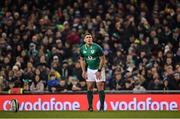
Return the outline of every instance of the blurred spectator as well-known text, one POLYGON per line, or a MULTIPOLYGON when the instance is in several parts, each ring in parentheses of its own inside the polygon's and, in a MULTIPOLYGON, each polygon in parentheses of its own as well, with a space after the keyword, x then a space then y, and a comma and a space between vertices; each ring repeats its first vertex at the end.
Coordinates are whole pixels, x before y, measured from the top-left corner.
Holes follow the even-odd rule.
POLYGON ((70 90, 75 91, 80 91, 81 89, 79 82, 79 81, 76 76, 69 77, 70 79, 69 80, 71 81, 72 85, 72 89, 70 90))
POLYGON ((166 86, 168 90, 180 90, 180 73, 176 73, 169 75, 166 83, 167 83, 166 86))
POLYGON ((69 65, 67 60, 64 60, 61 68, 61 76, 62 74, 61 78, 65 80, 67 83, 69 76, 72 76, 72 70, 70 66, 69 65))
POLYGON ((35 79, 32 83, 30 87, 30 91, 33 92, 43 92, 44 90, 44 85, 42 81, 41 80, 39 75, 37 75, 36 74, 35 79))
POLYGON ((61 79, 59 83, 59 86, 57 88, 58 91, 62 91, 66 92, 67 91, 67 87, 66 82, 65 80, 61 79))
POLYGON ((31 62, 28 62, 26 68, 24 70, 23 79, 27 79, 32 81, 30 82, 32 82, 34 78, 34 74, 35 68, 31 62))
POLYGON ((82 77, 81 73, 82 75, 82 71, 80 66, 80 62, 76 62, 74 67, 73 68, 72 72, 73 70, 72 75, 76 77, 78 77, 76 78, 80 81, 84 81, 86 80, 82 77))
POLYGON ((110 83, 109 81, 110 85, 110 89, 113 90, 111 89, 116 90, 124 90, 125 88, 125 81, 122 77, 121 71, 118 69, 116 69, 114 73, 114 78, 110 83))
POLYGON ((156 76, 154 75, 153 79, 149 82, 148 87, 147 89, 150 90, 162 90, 163 88, 163 84, 162 79, 161 81, 159 77, 156 73, 156 76))
POLYGON ((44 85, 45 88, 47 85, 48 78, 49 68, 45 65, 47 64, 42 63, 44 64, 40 64, 39 66, 40 74, 40 78, 44 85))
POLYGON ((57 87, 59 86, 60 74, 56 71, 52 69, 48 76, 49 77, 47 83, 48 89, 49 91, 54 93, 55 92, 57 91, 57 87))
POLYGON ((53 61, 52 59, 51 67, 59 73, 61 72, 61 68, 62 66, 60 64, 59 58, 56 54, 54 57, 53 55, 53 61))
POLYGON ((142 86, 141 85, 140 83, 136 82, 134 87, 133 90, 134 93, 141 93, 145 92, 146 89, 142 86))
POLYGON ((0 75, 0 91, 2 91, 7 90, 8 86, 8 82, 6 81, 4 76, 0 75))
POLYGON ((31 80, 25 79, 23 79, 23 91, 30 91, 30 84, 32 83, 31 80))

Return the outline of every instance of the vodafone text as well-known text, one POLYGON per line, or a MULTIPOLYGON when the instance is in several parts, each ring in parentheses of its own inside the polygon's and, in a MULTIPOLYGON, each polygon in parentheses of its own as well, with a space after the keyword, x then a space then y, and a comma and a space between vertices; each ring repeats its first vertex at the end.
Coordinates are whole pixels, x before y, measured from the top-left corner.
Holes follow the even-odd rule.
MULTIPOLYGON (((164 101, 153 101, 151 97, 147 97, 145 100, 141 101, 137 100, 137 98, 134 98, 130 101, 129 102, 125 101, 113 101, 105 102, 105 110, 170 110, 178 110, 178 103, 174 101, 168 101, 170 102, 164 101)), ((33 101, 20 102, 20 106, 19 110, 30 110, 28 111, 35 110, 82 110, 80 106, 85 104, 78 101, 66 101, 62 102, 58 100, 57 102, 56 98, 51 98, 47 101, 42 101, 41 97, 36 100, 38 101, 32 102, 33 101)), ((3 110, 11 110, 9 109, 10 105, 10 100, 6 100, 3 104, 3 110)), ((98 109, 99 105, 99 102, 97 102, 96 106, 98 109)))
POLYGON ((178 106, 177 102, 173 101, 172 102, 162 101, 159 102, 155 101, 151 101, 153 100, 149 97, 148 99, 147 97, 145 101, 137 101, 136 97, 135 99, 134 97, 133 100, 127 103, 126 101, 116 102, 110 101, 110 104, 112 108, 112 110, 178 110, 178 106))

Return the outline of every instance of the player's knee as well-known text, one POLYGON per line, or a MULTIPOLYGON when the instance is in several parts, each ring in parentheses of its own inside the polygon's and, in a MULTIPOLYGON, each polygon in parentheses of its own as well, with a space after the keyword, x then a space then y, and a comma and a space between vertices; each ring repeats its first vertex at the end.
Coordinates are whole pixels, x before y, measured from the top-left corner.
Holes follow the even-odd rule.
POLYGON ((100 91, 104 90, 104 86, 97 86, 98 90, 99 91, 100 91))
POLYGON ((93 87, 87 87, 88 92, 89 91, 93 91, 93 87))
POLYGON ((105 90, 103 89, 98 89, 98 92, 105 90))

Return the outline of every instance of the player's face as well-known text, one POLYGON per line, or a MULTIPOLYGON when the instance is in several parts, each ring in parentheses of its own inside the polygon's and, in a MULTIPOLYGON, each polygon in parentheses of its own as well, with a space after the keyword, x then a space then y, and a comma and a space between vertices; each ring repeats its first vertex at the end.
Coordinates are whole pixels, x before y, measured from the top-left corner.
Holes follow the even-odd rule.
POLYGON ((86 35, 84 39, 85 43, 89 45, 90 45, 94 42, 93 41, 92 35, 86 35))

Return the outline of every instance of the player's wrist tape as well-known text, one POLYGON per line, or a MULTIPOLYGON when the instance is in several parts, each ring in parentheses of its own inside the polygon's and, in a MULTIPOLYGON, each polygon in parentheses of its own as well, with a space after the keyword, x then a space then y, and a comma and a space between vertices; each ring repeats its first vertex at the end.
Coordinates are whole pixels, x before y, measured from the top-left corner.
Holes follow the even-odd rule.
POLYGON ((101 72, 101 69, 98 69, 98 72, 101 72))

